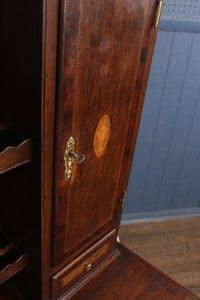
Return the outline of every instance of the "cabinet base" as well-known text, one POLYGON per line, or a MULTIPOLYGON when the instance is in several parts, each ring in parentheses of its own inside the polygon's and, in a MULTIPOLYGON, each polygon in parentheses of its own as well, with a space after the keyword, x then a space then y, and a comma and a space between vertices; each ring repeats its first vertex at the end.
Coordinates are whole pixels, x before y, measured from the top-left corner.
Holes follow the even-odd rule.
POLYGON ((197 300, 199 298, 174 281, 138 256, 133 253, 122 245, 118 243, 118 248, 120 252, 120 255, 90 281, 81 287, 77 285, 71 293, 66 294, 59 298, 59 300, 65 300, 69 299, 74 300, 80 300, 84 299, 91 300, 100 300, 105 299, 114 300, 118 299, 120 300, 124 299, 128 300, 139 299, 168 299, 181 300, 185 299, 192 300, 197 300))

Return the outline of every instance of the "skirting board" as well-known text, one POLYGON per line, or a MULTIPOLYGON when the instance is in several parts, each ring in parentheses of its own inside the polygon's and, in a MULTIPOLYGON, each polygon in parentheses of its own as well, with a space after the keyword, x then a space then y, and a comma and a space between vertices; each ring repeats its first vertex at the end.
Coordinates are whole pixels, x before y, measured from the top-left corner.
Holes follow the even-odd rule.
POLYGON ((179 20, 161 19, 159 27, 160 32, 161 31, 185 32, 194 33, 200 33, 200 22, 195 21, 179 20))
POLYGON ((159 220, 170 219, 182 218, 191 217, 196 217, 200 216, 200 207, 196 207, 194 208, 174 209, 169 210, 157 211, 150 212, 134 213, 126 213, 122 215, 121 223, 123 224, 130 223, 135 223, 142 222, 159 220))

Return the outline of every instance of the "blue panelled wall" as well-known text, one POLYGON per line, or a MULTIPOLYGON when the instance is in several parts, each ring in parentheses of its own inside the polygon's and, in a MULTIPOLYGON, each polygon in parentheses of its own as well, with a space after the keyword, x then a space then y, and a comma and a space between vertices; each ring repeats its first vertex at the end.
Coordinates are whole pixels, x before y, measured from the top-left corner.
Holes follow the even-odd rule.
POLYGON ((165 0, 150 75, 143 112, 133 162, 129 182, 122 221, 129 221, 150 216, 168 216, 193 214, 200 215, 200 0, 165 0))

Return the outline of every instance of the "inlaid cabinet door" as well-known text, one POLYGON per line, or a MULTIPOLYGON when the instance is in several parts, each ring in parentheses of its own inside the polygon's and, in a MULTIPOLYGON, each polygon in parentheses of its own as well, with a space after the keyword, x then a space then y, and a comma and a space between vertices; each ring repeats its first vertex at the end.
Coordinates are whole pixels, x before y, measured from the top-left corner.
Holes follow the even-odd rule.
POLYGON ((116 228, 117 217, 119 210, 121 214, 120 197, 127 183, 127 164, 137 112, 145 72, 145 67, 150 38, 153 30, 153 16, 156 0, 61 0, 60 25, 57 86, 58 85, 56 130, 55 139, 55 170, 53 234, 53 264, 58 265, 64 261, 68 262, 110 231, 116 228))

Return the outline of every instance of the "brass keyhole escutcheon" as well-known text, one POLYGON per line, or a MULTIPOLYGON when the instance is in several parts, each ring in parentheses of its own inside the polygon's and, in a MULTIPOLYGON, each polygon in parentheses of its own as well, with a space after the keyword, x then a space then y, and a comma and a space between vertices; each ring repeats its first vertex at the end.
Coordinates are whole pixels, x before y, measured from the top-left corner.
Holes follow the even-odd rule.
POLYGON ((64 176, 66 181, 69 181, 71 177, 72 174, 74 161, 78 164, 82 163, 85 159, 85 155, 83 154, 77 154, 75 151, 75 139, 72 137, 70 137, 67 142, 64 156, 65 170, 64 176))

